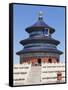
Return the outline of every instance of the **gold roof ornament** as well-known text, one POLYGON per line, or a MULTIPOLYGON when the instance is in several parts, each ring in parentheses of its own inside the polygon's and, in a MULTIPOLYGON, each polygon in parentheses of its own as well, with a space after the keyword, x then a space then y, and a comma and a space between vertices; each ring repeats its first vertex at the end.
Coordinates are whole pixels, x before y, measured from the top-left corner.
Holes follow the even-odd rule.
POLYGON ((43 12, 41 11, 38 13, 39 19, 42 19, 43 17, 43 12))

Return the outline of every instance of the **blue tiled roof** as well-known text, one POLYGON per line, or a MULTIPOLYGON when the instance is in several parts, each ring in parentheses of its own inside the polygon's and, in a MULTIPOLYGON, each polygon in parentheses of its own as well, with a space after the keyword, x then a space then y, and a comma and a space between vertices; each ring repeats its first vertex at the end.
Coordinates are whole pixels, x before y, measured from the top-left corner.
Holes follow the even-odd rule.
POLYGON ((32 27, 36 27, 41 26, 49 28, 52 28, 46 24, 43 20, 39 20, 34 24, 33 23, 32 27))
MULTIPOLYGON (((53 39, 53 38, 48 36, 44 36, 44 33, 43 36, 40 35, 36 37, 30 37, 19 42, 23 45, 24 45, 24 47, 26 46, 25 45, 37 43, 41 44, 39 43, 52 44, 56 46, 60 43, 58 40, 53 39)), ((50 47, 44 47, 46 46, 40 47, 41 46, 37 47, 38 46, 34 47, 33 44, 31 49, 31 46, 27 48, 24 48, 24 49, 16 53, 16 54, 20 55, 24 53, 29 53, 34 52, 32 53, 39 52, 52 53, 56 53, 60 55, 60 54, 64 53, 62 52, 56 48, 50 47)), ((35 34, 37 30, 38 32, 38 30, 41 31, 46 29, 47 27, 49 29, 49 33, 52 34, 55 30, 55 29, 46 24, 43 19, 42 14, 41 12, 37 22, 33 24, 33 25, 26 28, 26 30, 28 33, 32 33, 34 30, 35 34)))
POLYGON ((52 43, 56 45, 58 45, 60 42, 59 41, 52 38, 46 37, 42 36, 44 37, 40 37, 28 38, 24 40, 20 41, 20 43, 24 45, 24 44, 33 43, 41 42, 41 43, 45 42, 46 43, 52 43))
POLYGON ((28 32, 31 32, 35 30, 40 30, 41 27, 41 31, 42 30, 44 30, 42 28, 49 28, 51 33, 52 33, 56 30, 55 29, 46 24, 42 18, 41 20, 39 20, 34 24, 33 25, 26 28, 27 33, 28 32))
POLYGON ((25 53, 35 52, 33 53, 37 52, 41 52, 52 53, 54 53, 60 54, 64 53, 57 49, 43 49, 45 48, 41 49, 42 48, 38 49, 24 49, 16 53, 19 55, 25 53))

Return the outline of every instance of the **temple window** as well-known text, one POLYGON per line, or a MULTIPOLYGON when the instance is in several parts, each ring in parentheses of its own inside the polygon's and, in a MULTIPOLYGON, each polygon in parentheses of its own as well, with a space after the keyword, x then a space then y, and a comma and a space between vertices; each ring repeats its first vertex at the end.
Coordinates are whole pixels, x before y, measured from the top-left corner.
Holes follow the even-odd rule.
POLYGON ((49 29, 47 28, 45 28, 43 32, 45 36, 49 36, 49 29))
POLYGON ((59 63, 59 59, 57 59, 58 64, 59 63))
POLYGON ((52 59, 49 58, 48 61, 50 63, 52 63, 52 59))

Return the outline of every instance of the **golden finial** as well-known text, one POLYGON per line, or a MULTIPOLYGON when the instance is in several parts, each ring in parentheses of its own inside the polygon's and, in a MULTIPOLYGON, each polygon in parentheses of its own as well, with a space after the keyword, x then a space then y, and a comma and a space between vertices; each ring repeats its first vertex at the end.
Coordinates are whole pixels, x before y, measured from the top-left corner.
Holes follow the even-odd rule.
POLYGON ((41 10, 38 15, 39 15, 39 19, 42 19, 43 17, 43 12, 41 10))

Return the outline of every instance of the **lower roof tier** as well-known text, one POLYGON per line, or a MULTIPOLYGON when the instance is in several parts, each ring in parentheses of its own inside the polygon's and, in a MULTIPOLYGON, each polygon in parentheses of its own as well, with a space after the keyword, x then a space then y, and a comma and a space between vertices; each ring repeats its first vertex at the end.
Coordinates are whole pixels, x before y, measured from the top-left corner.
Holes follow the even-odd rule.
POLYGON ((40 58, 47 57, 51 57, 60 58, 60 55, 55 53, 50 53, 40 52, 37 52, 33 53, 25 53, 20 55, 21 60, 23 58, 40 58))
POLYGON ((38 37, 28 38, 19 42, 23 45, 31 43, 49 43, 57 45, 60 43, 59 41, 52 38, 51 38, 45 36, 41 37, 38 37))
POLYGON ((20 55, 24 53, 30 53, 34 52, 32 53, 40 52, 51 53, 55 53, 61 55, 59 54, 63 54, 64 53, 57 49, 46 49, 42 48, 44 49, 24 49, 16 53, 18 55, 20 55))

